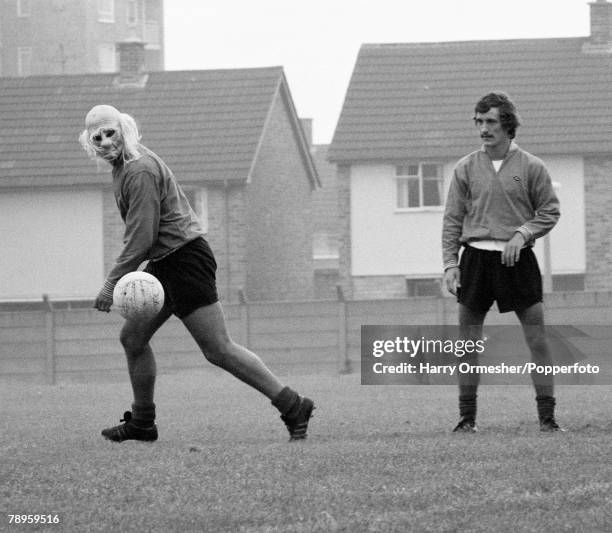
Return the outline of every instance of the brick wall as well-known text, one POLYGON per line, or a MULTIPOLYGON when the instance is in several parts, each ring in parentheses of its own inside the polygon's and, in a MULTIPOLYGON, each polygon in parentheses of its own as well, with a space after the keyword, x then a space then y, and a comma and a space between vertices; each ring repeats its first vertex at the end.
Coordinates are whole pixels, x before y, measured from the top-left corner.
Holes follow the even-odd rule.
POLYGON ((238 290, 246 288, 246 265, 247 261, 245 207, 245 193, 243 184, 220 184, 207 185, 209 231, 207 237, 217 262, 217 286, 220 298, 223 302, 234 303, 238 301, 238 290))
POLYGON ((585 158, 585 210, 586 250, 586 263, 585 290, 608 290, 612 288, 612 219, 611 200, 612 158, 600 157, 585 158))
POLYGON ((283 300, 308 299, 313 297, 314 276, 312 252, 312 229, 313 225, 311 200, 312 188, 299 151, 297 138, 290 122, 287 105, 281 92, 274 103, 264 135, 251 181, 247 186, 247 254, 248 258, 246 291, 248 299, 259 300, 283 300))
POLYGON ((406 285, 406 276, 398 275, 400 276, 355 276, 352 278, 353 292, 352 297, 356 299, 374 299, 401 298, 405 297, 407 292, 406 285))
POLYGON ((134 75, 139 74, 144 68, 145 52, 144 47, 144 43, 140 42, 121 42, 116 45, 119 52, 119 71, 124 75, 134 75))
POLYGON ((317 169, 321 183, 321 187, 313 192, 313 199, 314 231, 325 232, 331 235, 337 235, 339 223, 338 218, 338 190, 336 165, 329 163, 326 159, 328 151, 328 145, 314 145, 312 148, 312 153, 317 169))

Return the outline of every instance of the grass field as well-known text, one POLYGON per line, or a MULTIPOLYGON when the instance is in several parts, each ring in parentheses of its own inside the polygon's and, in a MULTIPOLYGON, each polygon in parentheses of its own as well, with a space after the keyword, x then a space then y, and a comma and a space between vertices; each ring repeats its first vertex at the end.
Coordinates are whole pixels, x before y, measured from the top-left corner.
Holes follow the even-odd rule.
POLYGON ((160 376, 157 389, 159 441, 153 444, 130 442, 115 445, 100 438, 100 428, 116 423, 130 401, 128 383, 64 384, 51 386, 4 383, 0 390, 0 531, 308 532, 315 531, 431 532, 436 531, 515 532, 612 531, 612 392, 605 386, 564 386, 557 390, 559 421, 570 430, 564 434, 541 434, 538 429, 531 386, 482 386, 479 412, 480 434, 459 436, 450 432, 456 420, 456 388, 445 386, 360 386, 359 375, 303 375, 286 378, 289 384, 315 398, 317 406, 307 442, 290 443, 278 415, 266 399, 223 373, 209 367, 200 371, 160 376), (59 514, 60 525, 41 527, 9 524, 8 514, 59 514))

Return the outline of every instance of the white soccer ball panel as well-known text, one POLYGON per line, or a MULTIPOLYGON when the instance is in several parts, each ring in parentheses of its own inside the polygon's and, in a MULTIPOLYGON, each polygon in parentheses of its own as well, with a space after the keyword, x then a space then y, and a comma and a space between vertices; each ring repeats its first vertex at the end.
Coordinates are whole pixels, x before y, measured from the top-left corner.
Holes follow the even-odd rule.
POLYGON ((163 306, 164 300, 164 293, 162 285, 153 275, 140 271, 127 273, 119 280, 114 289, 113 296, 113 303, 116 308, 124 318, 148 318, 153 316, 159 312, 163 306))

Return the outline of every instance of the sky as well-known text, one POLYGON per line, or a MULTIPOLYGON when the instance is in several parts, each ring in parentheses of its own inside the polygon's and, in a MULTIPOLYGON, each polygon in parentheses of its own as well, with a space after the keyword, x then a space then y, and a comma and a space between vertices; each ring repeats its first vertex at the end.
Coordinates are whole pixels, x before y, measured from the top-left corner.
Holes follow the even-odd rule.
POLYGON ((393 43, 588 36, 590 29, 588 0, 301 0, 164 0, 165 42, 165 61, 167 70, 216 69, 283 66, 299 117, 313 119, 314 142, 320 145, 331 142, 360 46, 365 43, 393 43))

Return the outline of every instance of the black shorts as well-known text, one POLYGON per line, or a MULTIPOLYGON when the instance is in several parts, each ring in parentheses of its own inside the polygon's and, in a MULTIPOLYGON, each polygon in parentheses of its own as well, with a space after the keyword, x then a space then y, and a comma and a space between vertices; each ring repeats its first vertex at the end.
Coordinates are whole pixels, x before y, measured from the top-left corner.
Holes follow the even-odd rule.
POLYGON ((507 267, 501 263, 501 252, 484 250, 466 246, 463 252, 460 262, 460 280, 461 286, 458 290, 457 301, 474 311, 486 313, 496 300, 499 312, 520 311, 542 301, 542 280, 536 257, 533 251, 530 247, 521 250, 519 261, 512 267, 507 267))
POLYGON ((145 271, 150 273, 159 279, 164 289, 165 295, 165 303, 177 317, 182 318, 188 315, 197 309, 218 302, 218 296, 216 286, 216 271, 217 265, 212 252, 206 240, 200 237, 195 239, 158 261, 149 261, 145 271))

